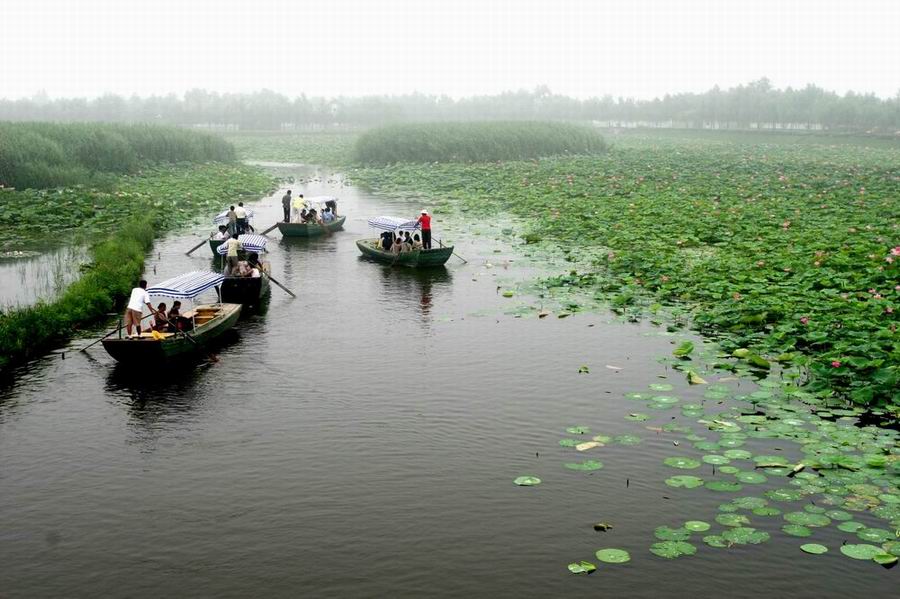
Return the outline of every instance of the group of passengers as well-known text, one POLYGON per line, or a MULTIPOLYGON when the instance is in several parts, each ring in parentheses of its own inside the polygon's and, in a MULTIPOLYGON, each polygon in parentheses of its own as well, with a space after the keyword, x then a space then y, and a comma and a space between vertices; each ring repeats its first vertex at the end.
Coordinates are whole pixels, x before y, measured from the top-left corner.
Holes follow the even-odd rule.
POLYGON ((421 250, 423 249, 423 245, 420 233, 416 231, 411 234, 409 231, 398 231, 394 232, 386 231, 380 235, 379 245, 380 249, 396 254, 421 250))
POLYGON ((125 326, 128 338, 139 338, 142 332, 143 308, 146 304, 154 318, 148 330, 152 333, 158 333, 182 331, 190 331, 193 327, 193 320, 181 315, 181 302, 177 300, 173 302, 172 308, 167 311, 167 305, 162 301, 156 308, 152 306, 147 288, 147 281, 142 279, 132 291, 125 314, 125 326), (136 334, 132 334, 133 329, 136 334))
POLYGON ((305 200, 303 194, 298 194, 292 197, 292 190, 288 190, 282 198, 283 214, 285 223, 303 223, 324 225, 334 221, 337 217, 337 204, 336 200, 331 199, 324 202, 321 212, 315 208, 310 206, 305 200))
POLYGON ((154 318, 151 326, 151 330, 161 333, 183 331, 190 331, 193 327, 193 321, 189 318, 182 316, 180 312, 181 306, 181 301, 175 300, 171 308, 167 311, 167 306, 164 302, 160 302, 154 312, 154 318))
POLYGON ((243 248, 239 235, 237 233, 225 240, 226 250, 226 260, 224 272, 225 276, 241 277, 260 278, 264 267, 260 261, 258 252, 249 252, 247 255, 247 260, 240 260, 240 252, 243 248))

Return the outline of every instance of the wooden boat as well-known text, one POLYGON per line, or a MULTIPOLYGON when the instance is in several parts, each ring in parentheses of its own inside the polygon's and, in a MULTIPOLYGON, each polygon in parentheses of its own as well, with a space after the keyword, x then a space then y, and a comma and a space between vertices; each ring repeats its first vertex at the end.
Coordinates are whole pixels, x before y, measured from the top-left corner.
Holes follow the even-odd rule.
MULTIPOLYGON (((123 332, 120 328, 118 338, 106 337, 101 342, 110 355, 121 363, 139 365, 162 361, 199 351, 234 326, 241 314, 241 305, 228 303, 198 304, 192 309, 182 313, 182 317, 190 319, 193 325, 192 331, 184 332, 147 332, 133 338, 123 337, 123 332)), ((219 288, 225 277, 221 274, 213 272, 195 271, 172 278, 147 289, 147 293, 152 297, 192 300, 209 289, 219 288)))
POLYGON ((270 284, 267 276, 263 275, 257 278, 245 277, 225 277, 220 287, 222 302, 240 304, 247 306, 257 306, 260 302, 270 290, 270 284))
MULTIPOLYGON (((243 234, 238 237, 242 247, 238 250, 238 257, 242 260, 246 260, 250 252, 254 252, 258 254, 265 252, 268 239, 260 234, 243 234)), ((227 254, 227 249, 224 245, 226 240, 218 240, 210 239, 209 242, 214 257, 223 257, 227 254)))
POLYGON ((199 305, 182 315, 193 320, 195 329, 186 333, 158 333, 159 339, 149 332, 142 333, 140 337, 132 338, 123 337, 103 339, 102 343, 107 352, 119 362, 137 365, 162 362, 177 357, 196 352, 234 326, 240 315, 242 306, 238 304, 219 303, 199 305))
POLYGON ((208 243, 214 257, 218 257, 219 254, 217 253, 218 247, 224 244, 225 240, 219 240, 210 238, 208 243))
POLYGON ((396 254, 381 249, 378 244, 379 239, 364 239, 356 242, 359 249, 364 256, 383 263, 394 265, 400 265, 414 267, 432 267, 444 265, 453 254, 454 246, 439 247, 426 250, 417 250, 396 254))
POLYGON ((320 224, 314 223, 290 223, 280 222, 276 224, 283 237, 312 237, 319 236, 342 229, 347 216, 339 216, 329 223, 320 224))

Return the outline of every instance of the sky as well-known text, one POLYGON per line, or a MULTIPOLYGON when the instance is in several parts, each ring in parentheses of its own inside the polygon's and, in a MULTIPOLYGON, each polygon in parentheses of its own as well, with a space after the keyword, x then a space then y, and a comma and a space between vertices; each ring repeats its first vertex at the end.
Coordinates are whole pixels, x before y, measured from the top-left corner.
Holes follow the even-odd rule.
POLYGON ((886 98, 900 91, 900 0, 161 0, 0 0, 0 97, 17 98, 44 92, 53 97, 95 97, 109 92, 126 95, 179 94, 196 87, 221 92, 247 92, 267 88, 287 95, 342 96, 419 92, 459 97, 546 86, 555 92, 581 98, 608 94, 647 100, 667 93, 704 91, 715 85, 725 88, 767 76, 776 87, 801 86, 811 82, 843 94, 848 90, 871 92, 886 98))

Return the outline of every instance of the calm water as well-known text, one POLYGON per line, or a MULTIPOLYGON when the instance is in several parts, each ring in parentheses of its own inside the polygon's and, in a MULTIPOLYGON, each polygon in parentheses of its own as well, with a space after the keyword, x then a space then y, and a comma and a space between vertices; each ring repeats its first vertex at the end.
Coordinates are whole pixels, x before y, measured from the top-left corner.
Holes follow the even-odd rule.
MULTIPOLYGON (((622 397, 670 374, 657 360, 671 351, 673 340, 649 326, 616 323, 603 314, 578 314, 566 319, 514 318, 509 308, 538 300, 498 295, 534 272, 485 227, 483 235, 454 232, 438 221, 437 237, 453 238, 469 265, 453 259, 446 270, 429 273, 387 268, 360 259, 353 239, 369 235, 364 218, 376 214, 414 215, 421 205, 370 197, 324 174, 316 180, 290 185, 296 192, 339 195, 348 218, 345 231, 320 240, 287 242, 273 232, 270 255, 274 276, 298 294, 294 300, 275 287, 266 314, 247 318, 219 353, 220 362, 182 370, 149 368, 136 373, 119 370, 98 344, 87 355, 73 352, 88 340, 75 340, 65 355, 53 354, 21 371, 0 398, 0 596, 319 596, 559 596, 567 594, 613 597, 793 596, 897 596, 898 571, 844 558, 836 550, 844 536, 832 526, 809 539, 833 547, 829 556, 807 556, 796 549, 803 541, 777 533, 781 518, 755 519, 753 525, 773 533, 770 543, 722 550, 699 545, 697 556, 668 562, 647 553, 656 526, 696 519, 712 521, 718 505, 734 495, 666 488, 662 458, 673 454, 701 455, 697 450, 673 448, 673 437, 645 429, 681 418, 678 411, 654 412, 645 424, 622 420, 636 406, 622 397), (636 447, 611 445, 584 456, 602 458, 606 468, 591 474, 561 468, 573 452, 557 445, 571 425, 586 425, 598 432, 639 434, 644 442, 636 447), (605 546, 631 550, 631 564, 601 567, 592 577, 570 576, 565 567, 605 546), (536 488, 514 487, 512 479, 522 474, 539 475, 545 482, 536 488), (598 520, 614 524, 612 531, 597 534, 590 526, 598 520), (576 374, 582 363, 591 367, 589 375, 576 374)), ((210 264, 208 248, 183 256, 200 237, 185 235, 160 242, 149 263, 151 281, 210 264)), ((271 224, 280 213, 280 192, 258 204, 257 226, 271 224)), ((796 451, 783 442, 750 439, 747 448, 796 451)), ((669 378, 684 401, 701 396, 678 376, 669 378)))
POLYGON ((87 253, 86 248, 79 246, 65 246, 34 254, 28 254, 23 257, 10 257, 0 254, 0 308, 29 306, 40 300, 51 301, 70 283, 78 278, 80 265, 86 261, 87 253))

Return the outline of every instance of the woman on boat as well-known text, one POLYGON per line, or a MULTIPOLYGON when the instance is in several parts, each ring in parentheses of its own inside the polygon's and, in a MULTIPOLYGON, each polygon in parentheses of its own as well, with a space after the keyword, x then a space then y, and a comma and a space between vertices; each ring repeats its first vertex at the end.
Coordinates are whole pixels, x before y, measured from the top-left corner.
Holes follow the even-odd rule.
POLYGON ((412 240, 412 249, 416 251, 423 249, 423 245, 419 234, 418 232, 413 235, 412 240))
POLYGON ((383 231, 380 236, 380 241, 381 249, 385 251, 390 251, 393 244, 393 234, 389 231, 383 231))
POLYGON ((152 329, 159 332, 164 332, 168 330, 168 319, 166 313, 167 307, 164 302, 160 302, 157 307, 154 313, 154 321, 152 329))

